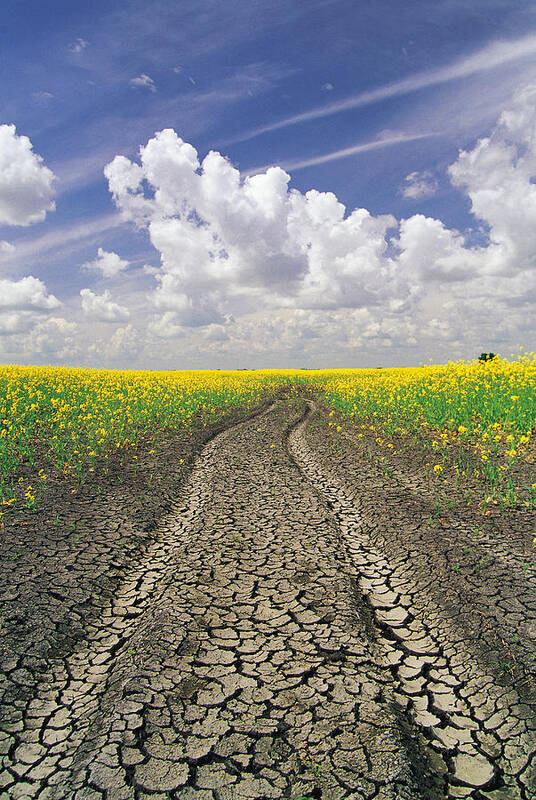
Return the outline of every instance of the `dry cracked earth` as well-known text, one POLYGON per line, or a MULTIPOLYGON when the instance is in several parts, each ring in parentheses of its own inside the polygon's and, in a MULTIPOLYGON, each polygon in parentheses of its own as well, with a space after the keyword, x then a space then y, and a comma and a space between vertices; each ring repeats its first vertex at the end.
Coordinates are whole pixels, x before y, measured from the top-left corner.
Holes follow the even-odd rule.
POLYGON ((536 567, 520 544, 498 535, 495 541, 460 528, 433 530, 415 504, 419 486, 393 485, 344 438, 335 440, 313 400, 282 400, 221 432, 204 444, 157 526, 140 532, 128 527, 128 502, 116 522, 105 497, 82 539, 42 533, 43 553, 24 565, 4 554, 1 579, 2 616, 0 754, 0 799, 151 800, 251 800, 317 798, 324 800, 442 800, 448 798, 527 800, 536 797, 536 567), (517 643, 516 670, 503 668, 512 636, 517 643))

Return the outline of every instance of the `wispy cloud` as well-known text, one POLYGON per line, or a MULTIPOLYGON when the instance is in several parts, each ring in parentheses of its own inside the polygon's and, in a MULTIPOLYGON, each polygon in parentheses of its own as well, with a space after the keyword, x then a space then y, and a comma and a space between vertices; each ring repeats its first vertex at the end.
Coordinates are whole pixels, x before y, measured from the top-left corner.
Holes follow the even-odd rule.
POLYGON ((68 50, 72 53, 77 54, 83 51, 88 45, 88 41, 84 40, 85 39, 78 37, 74 42, 69 45, 68 50))
POLYGON ((139 76, 131 79, 130 82, 131 87, 136 88, 148 88, 152 92, 156 92, 156 87, 153 79, 149 76, 143 73, 139 76))
POLYGON ((22 262, 25 269, 30 259, 36 262, 40 260, 44 254, 54 251, 56 256, 64 255, 77 249, 81 246, 90 244, 92 240, 100 240, 103 234, 124 224, 117 212, 100 216, 91 221, 62 226, 36 237, 17 240, 15 251, 0 249, 0 264, 16 265, 22 262))
POLYGON ((437 181, 429 171, 420 172, 415 171, 410 173, 406 176, 402 185, 399 191, 406 199, 419 199, 423 197, 435 195, 438 185, 437 181))
POLYGON ((228 140, 227 144, 249 140, 265 133, 312 120, 326 117, 342 112, 452 81, 499 67, 511 62, 536 55, 536 35, 532 34, 516 40, 494 42, 472 54, 439 69, 417 73, 409 77, 351 97, 312 109, 302 113, 290 116, 265 126, 260 127, 228 140))
POLYGON ((243 175, 250 175, 266 171, 270 166, 279 166, 284 169, 294 171, 308 167, 330 162, 361 153, 395 145, 431 137, 439 134, 433 133, 425 133, 421 134, 403 134, 396 136, 387 137, 341 149, 306 159, 291 161, 284 161, 253 168, 245 171, 243 175))
POLYGON ((32 93, 32 99, 39 103, 46 103, 54 98, 54 94, 50 92, 46 91, 37 91, 32 93))
POLYGON ((57 191, 59 195, 69 191, 76 190, 100 181, 104 182, 104 166, 110 162, 117 153, 118 148, 121 149, 121 142, 116 142, 110 137, 108 142, 100 149, 95 148, 94 152, 90 153, 85 152, 81 155, 61 161, 52 161, 50 167, 57 177, 57 191))

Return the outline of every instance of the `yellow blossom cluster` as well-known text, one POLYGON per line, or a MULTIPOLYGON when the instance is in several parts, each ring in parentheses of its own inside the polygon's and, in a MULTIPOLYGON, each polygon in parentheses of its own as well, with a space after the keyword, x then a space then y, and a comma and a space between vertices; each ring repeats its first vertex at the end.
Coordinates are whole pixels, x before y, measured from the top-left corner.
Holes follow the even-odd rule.
POLYGON ((479 464, 480 476, 495 480, 499 474, 522 462, 529 467, 535 460, 534 436, 536 432, 536 354, 521 352, 518 358, 510 360, 499 357, 489 361, 451 362, 447 364, 395 369, 363 370, 333 378, 325 386, 325 395, 329 406, 360 425, 362 430, 374 432, 376 443, 381 446, 391 437, 410 436, 419 440, 442 458, 443 463, 430 464, 432 473, 438 476, 453 453, 463 450, 479 464))
POLYGON ((81 480, 100 458, 105 463, 113 454, 134 448, 142 437, 207 423, 219 418, 230 408, 246 409, 256 404, 273 389, 292 382, 295 371, 285 370, 247 371, 126 371, 40 367, 4 366, 0 368, 0 504, 12 504, 15 494, 30 504, 35 502, 35 490, 30 484, 24 493, 16 478, 22 470, 46 464, 48 469, 40 469, 35 479, 45 484, 49 467, 66 476, 81 480))

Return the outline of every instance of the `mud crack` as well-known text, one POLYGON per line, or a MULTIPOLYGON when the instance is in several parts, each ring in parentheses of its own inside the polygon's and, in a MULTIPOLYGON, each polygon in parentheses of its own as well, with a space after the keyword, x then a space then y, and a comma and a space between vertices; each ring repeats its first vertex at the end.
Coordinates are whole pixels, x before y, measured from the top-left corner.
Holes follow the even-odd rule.
POLYGON ((307 442, 306 431, 312 405, 308 413, 289 435, 289 450, 300 469, 332 510, 351 559, 359 571, 358 583, 363 599, 372 611, 377 631, 375 642, 379 662, 389 676, 394 697, 403 713, 411 720, 414 731, 421 733, 438 757, 438 770, 444 772, 446 797, 451 798, 531 798, 536 796, 535 775, 528 779, 536 748, 534 709, 522 702, 514 688, 506 688, 481 669, 471 650, 467 649, 458 629, 441 608, 423 610, 417 601, 423 589, 412 579, 411 557, 401 560, 377 549, 364 521, 357 489, 346 484, 333 472, 327 475, 307 442))

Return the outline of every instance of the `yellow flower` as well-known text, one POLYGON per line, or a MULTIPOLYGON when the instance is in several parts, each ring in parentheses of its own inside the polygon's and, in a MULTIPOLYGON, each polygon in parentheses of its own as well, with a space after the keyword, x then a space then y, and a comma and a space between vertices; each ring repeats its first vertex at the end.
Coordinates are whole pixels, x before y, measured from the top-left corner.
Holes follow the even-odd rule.
POLYGON ((438 474, 442 472, 443 470, 443 469, 442 465, 438 464, 435 464, 433 468, 434 473, 438 474))

